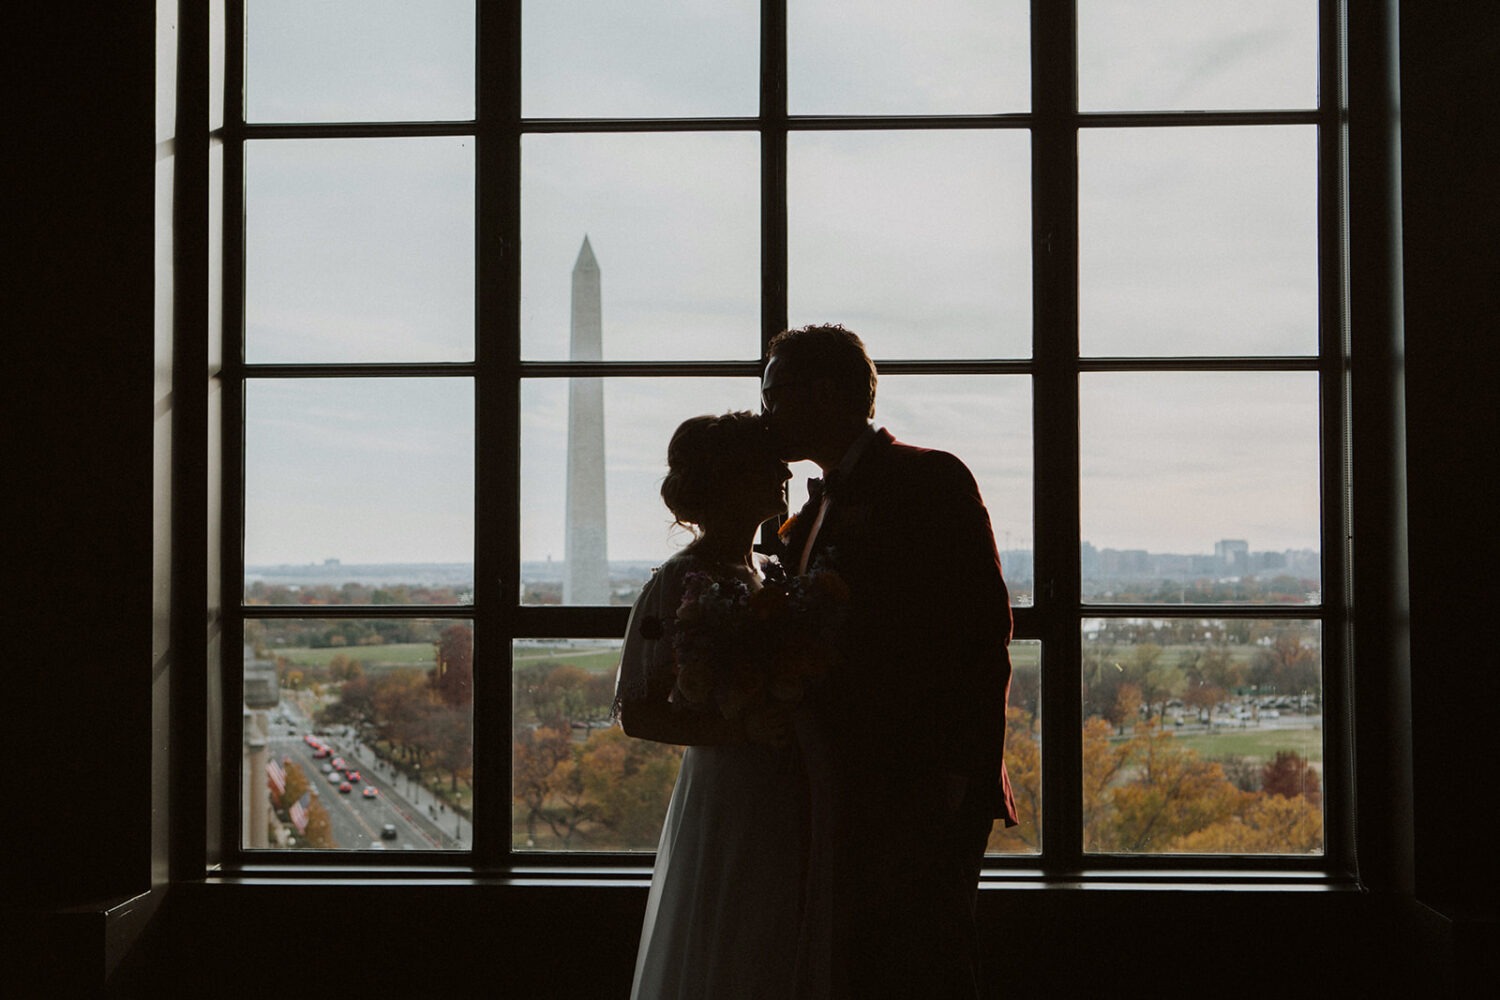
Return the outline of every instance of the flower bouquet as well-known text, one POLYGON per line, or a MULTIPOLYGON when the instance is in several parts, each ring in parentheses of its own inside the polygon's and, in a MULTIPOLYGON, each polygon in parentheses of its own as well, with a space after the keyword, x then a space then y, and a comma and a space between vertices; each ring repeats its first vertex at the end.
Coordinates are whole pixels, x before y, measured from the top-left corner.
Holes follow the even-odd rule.
POLYGON ((672 637, 676 676, 672 701, 699 709, 714 709, 726 718, 735 718, 751 708, 777 703, 794 704, 804 697, 808 684, 827 674, 838 663, 838 634, 846 615, 849 590, 840 576, 820 560, 803 575, 789 577, 775 561, 767 564, 762 585, 753 589, 743 581, 718 579, 701 572, 688 574, 672 637))

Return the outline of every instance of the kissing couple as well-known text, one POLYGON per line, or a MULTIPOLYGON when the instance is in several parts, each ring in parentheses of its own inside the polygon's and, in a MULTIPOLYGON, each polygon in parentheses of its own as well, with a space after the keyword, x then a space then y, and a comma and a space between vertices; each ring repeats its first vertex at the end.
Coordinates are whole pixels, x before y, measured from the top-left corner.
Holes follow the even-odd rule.
POLYGON ((670 441, 662 500, 695 539, 656 570, 634 606, 622 652, 617 695, 619 718, 628 735, 687 746, 660 838, 632 987, 635 999, 974 997, 979 992, 974 907, 984 848, 995 818, 1015 826, 1015 808, 1002 757, 1012 616, 988 514, 968 467, 947 452, 905 445, 872 424, 877 373, 859 337, 839 325, 784 330, 770 342, 762 383, 762 411, 690 418, 670 441), (825 475, 809 483, 809 501, 778 532, 779 552, 765 580, 753 550, 757 528, 785 511, 786 461, 815 460, 825 475))

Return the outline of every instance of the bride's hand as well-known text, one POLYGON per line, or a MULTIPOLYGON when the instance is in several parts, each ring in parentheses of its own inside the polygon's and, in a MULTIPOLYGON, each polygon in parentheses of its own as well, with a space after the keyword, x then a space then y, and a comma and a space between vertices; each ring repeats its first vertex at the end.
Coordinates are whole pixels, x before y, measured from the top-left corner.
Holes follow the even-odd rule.
POLYGON ((785 747, 789 744, 792 736, 791 710, 786 706, 777 705, 748 709, 743 716, 745 734, 748 742, 775 748, 785 747))

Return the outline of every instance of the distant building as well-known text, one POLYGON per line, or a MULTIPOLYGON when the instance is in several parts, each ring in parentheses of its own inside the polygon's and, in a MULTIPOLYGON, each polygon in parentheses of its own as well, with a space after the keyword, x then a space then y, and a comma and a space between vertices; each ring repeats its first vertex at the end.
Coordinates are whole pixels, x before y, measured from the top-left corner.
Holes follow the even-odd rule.
POLYGON ((1225 539, 1215 543, 1214 553, 1219 564, 1220 569, 1235 573, 1245 573, 1249 571, 1250 567, 1248 542, 1244 540, 1232 539, 1225 539))

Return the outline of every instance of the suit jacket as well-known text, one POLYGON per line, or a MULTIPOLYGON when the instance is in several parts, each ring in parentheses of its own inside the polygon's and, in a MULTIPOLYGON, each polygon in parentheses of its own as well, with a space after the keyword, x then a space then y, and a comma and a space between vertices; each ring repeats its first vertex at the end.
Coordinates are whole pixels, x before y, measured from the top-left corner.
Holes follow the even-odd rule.
MULTIPOLYGON (((850 590, 850 613, 842 639, 843 665, 812 698, 813 708, 843 760, 878 781, 929 783, 943 771, 969 776, 970 795, 982 796, 989 815, 1016 825, 1015 805, 1002 758, 1006 707, 1011 671, 1007 648, 1012 628, 1011 611, 989 517, 969 469, 951 453, 903 445, 882 429, 834 491, 811 553, 840 572, 850 590)), ((817 501, 809 501, 786 535, 782 564, 794 568, 817 516, 817 501)))

